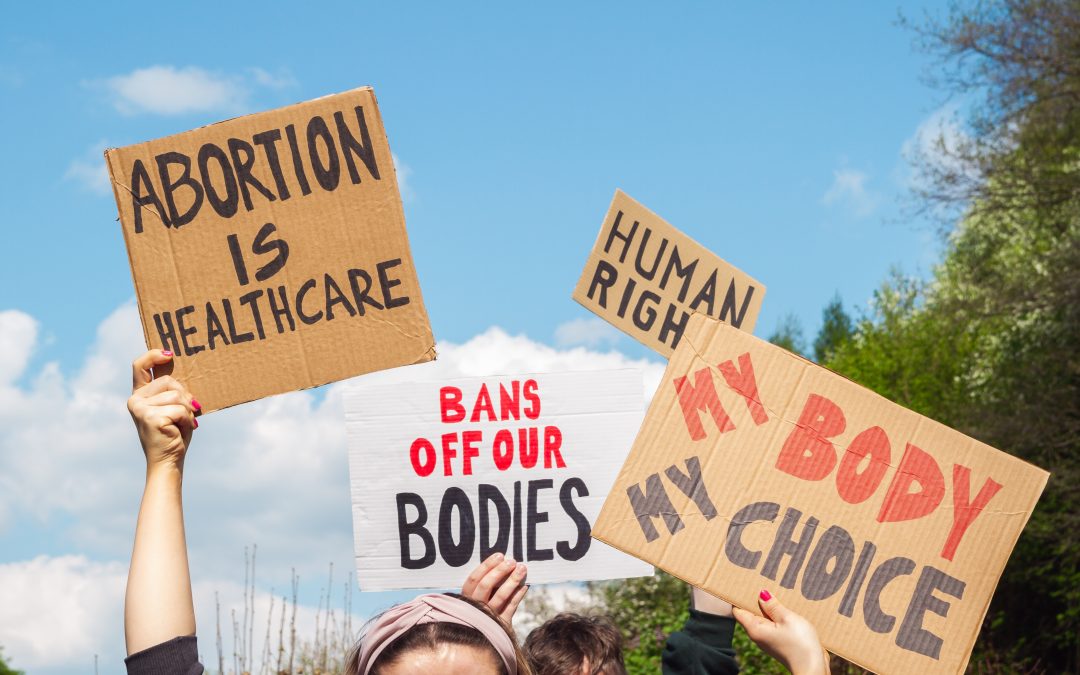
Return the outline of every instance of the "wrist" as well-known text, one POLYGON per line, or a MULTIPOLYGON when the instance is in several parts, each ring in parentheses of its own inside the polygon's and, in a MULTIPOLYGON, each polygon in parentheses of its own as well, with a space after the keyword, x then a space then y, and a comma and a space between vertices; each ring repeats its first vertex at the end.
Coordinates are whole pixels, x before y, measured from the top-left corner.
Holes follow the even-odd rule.
POLYGON ((824 652, 812 655, 808 655, 800 659, 796 662, 785 664, 793 675, 829 675, 830 671, 828 665, 824 652))
POLYGON ((183 474, 183 462, 168 459, 157 461, 148 461, 146 469, 146 481, 148 488, 151 484, 166 483, 174 483, 178 484, 182 482, 183 474))

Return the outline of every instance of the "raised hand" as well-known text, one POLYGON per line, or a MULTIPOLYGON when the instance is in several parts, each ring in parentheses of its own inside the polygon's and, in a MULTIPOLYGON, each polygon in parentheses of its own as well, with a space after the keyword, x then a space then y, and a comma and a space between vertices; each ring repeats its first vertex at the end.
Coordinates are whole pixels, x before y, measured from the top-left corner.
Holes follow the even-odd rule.
POLYGON ((462 595, 486 604, 497 614, 510 624, 517 608, 529 588, 525 584, 527 573, 526 565, 505 557, 502 553, 494 553, 473 570, 466 579, 462 589, 462 595))
POLYGON ((185 387, 172 377, 159 372, 172 361, 172 353, 153 349, 133 361, 133 392, 128 401, 128 408, 135 423, 147 462, 146 481, 137 523, 125 601, 125 630, 129 656, 177 637, 195 635, 195 620, 188 564, 182 506, 183 464, 200 407, 185 387), (154 377, 151 369, 159 369, 158 377, 154 377))
POLYGON ((785 665, 793 675, 825 675, 829 673, 828 662, 815 629, 811 623, 800 615, 784 606, 766 590, 762 590, 759 596, 759 606, 766 617, 760 617, 742 608, 733 608, 734 617, 743 627, 751 639, 767 653, 785 665))
POLYGON ((173 357, 171 352, 151 349, 133 361, 133 375, 132 394, 128 401, 128 409, 135 423, 147 460, 148 470, 166 463, 181 468, 194 429, 198 427, 196 416, 202 408, 188 390, 178 381, 169 375, 154 377, 151 369, 169 365, 173 357))

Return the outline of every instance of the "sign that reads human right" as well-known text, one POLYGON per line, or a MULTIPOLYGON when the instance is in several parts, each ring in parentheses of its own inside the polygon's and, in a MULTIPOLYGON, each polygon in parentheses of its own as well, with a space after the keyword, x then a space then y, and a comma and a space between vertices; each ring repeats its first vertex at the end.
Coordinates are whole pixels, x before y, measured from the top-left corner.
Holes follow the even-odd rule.
POLYGON ((580 304, 665 357, 669 357, 679 344, 692 312, 703 313, 752 333, 765 293, 764 285, 717 256, 623 192, 617 189, 595 244, 571 297, 580 304))
POLYGON ((694 314, 649 407, 644 424, 593 529, 594 536, 744 608, 757 609, 757 593, 764 587, 812 622, 829 650, 877 673, 963 673, 999 576, 1048 479, 1048 473, 893 403, 855 383, 773 345, 707 317, 694 314))
POLYGON ((345 403, 358 580, 363 591, 415 588, 460 588, 469 570, 497 551, 527 564, 529 583, 597 580, 650 575, 653 567, 591 538, 591 527, 642 419, 643 382, 640 371, 618 370, 510 375, 394 384, 356 384, 346 392, 345 403))
POLYGON ((173 351, 175 373, 198 398, 207 412, 273 394, 314 386, 371 371, 434 359, 434 342, 411 256, 392 157, 373 90, 363 88, 274 110, 241 117, 180 134, 106 152, 147 345, 173 351))

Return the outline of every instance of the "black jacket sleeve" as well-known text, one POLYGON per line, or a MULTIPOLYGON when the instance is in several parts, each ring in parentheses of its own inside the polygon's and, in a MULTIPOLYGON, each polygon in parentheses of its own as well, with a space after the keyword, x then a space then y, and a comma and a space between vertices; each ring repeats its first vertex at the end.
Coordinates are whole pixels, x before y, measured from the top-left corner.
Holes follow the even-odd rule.
POLYGON ((706 613, 691 609, 689 617, 681 630, 673 633, 668 637, 662 657, 662 672, 666 675, 736 675, 739 671, 732 643, 735 622, 733 618, 706 613))
POLYGON ((128 675, 203 675, 204 669, 198 659, 197 640, 195 636, 181 636, 128 656, 125 660, 128 675))

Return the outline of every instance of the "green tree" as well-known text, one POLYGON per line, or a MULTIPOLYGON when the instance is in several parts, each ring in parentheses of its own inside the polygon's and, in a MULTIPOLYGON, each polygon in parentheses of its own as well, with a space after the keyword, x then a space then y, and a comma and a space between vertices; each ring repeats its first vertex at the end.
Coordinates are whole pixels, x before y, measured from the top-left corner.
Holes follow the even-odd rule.
MULTIPOLYGON (((689 616, 690 589, 686 583, 658 569, 654 576, 609 582, 594 582, 587 585, 592 599, 589 606, 611 617, 623 633, 625 662, 630 675, 653 675, 660 672, 661 658, 667 638, 673 632, 680 629, 689 616)), ((779 663, 760 650, 749 638, 741 628, 737 626, 733 642, 742 675, 781 675, 787 672, 779 663)))
POLYGON ((948 252, 925 296, 925 308, 912 312, 956 344, 960 367, 943 386, 958 394, 934 412, 978 438, 1052 471, 1051 480, 1005 571, 978 646, 987 657, 1061 673, 1080 670, 1080 3, 1075 0, 1007 0, 953 6, 947 16, 914 26, 922 47, 937 58, 935 80, 947 91, 977 101, 959 133, 943 134, 929 152, 915 158, 921 170, 916 196, 921 204, 963 216, 950 234, 948 252))
POLYGON ((813 343, 813 357, 819 363, 823 363, 843 344, 851 338, 854 328, 851 318, 845 311, 839 293, 823 308, 823 322, 818 334, 813 343))
POLYGON ((25 675, 24 671, 20 671, 16 670, 9 665, 3 655, 3 647, 0 645, 0 675, 25 675))
POLYGON ((772 343, 798 355, 803 355, 805 351, 805 341, 801 324, 797 316, 791 312, 781 318, 775 330, 767 339, 772 343))

